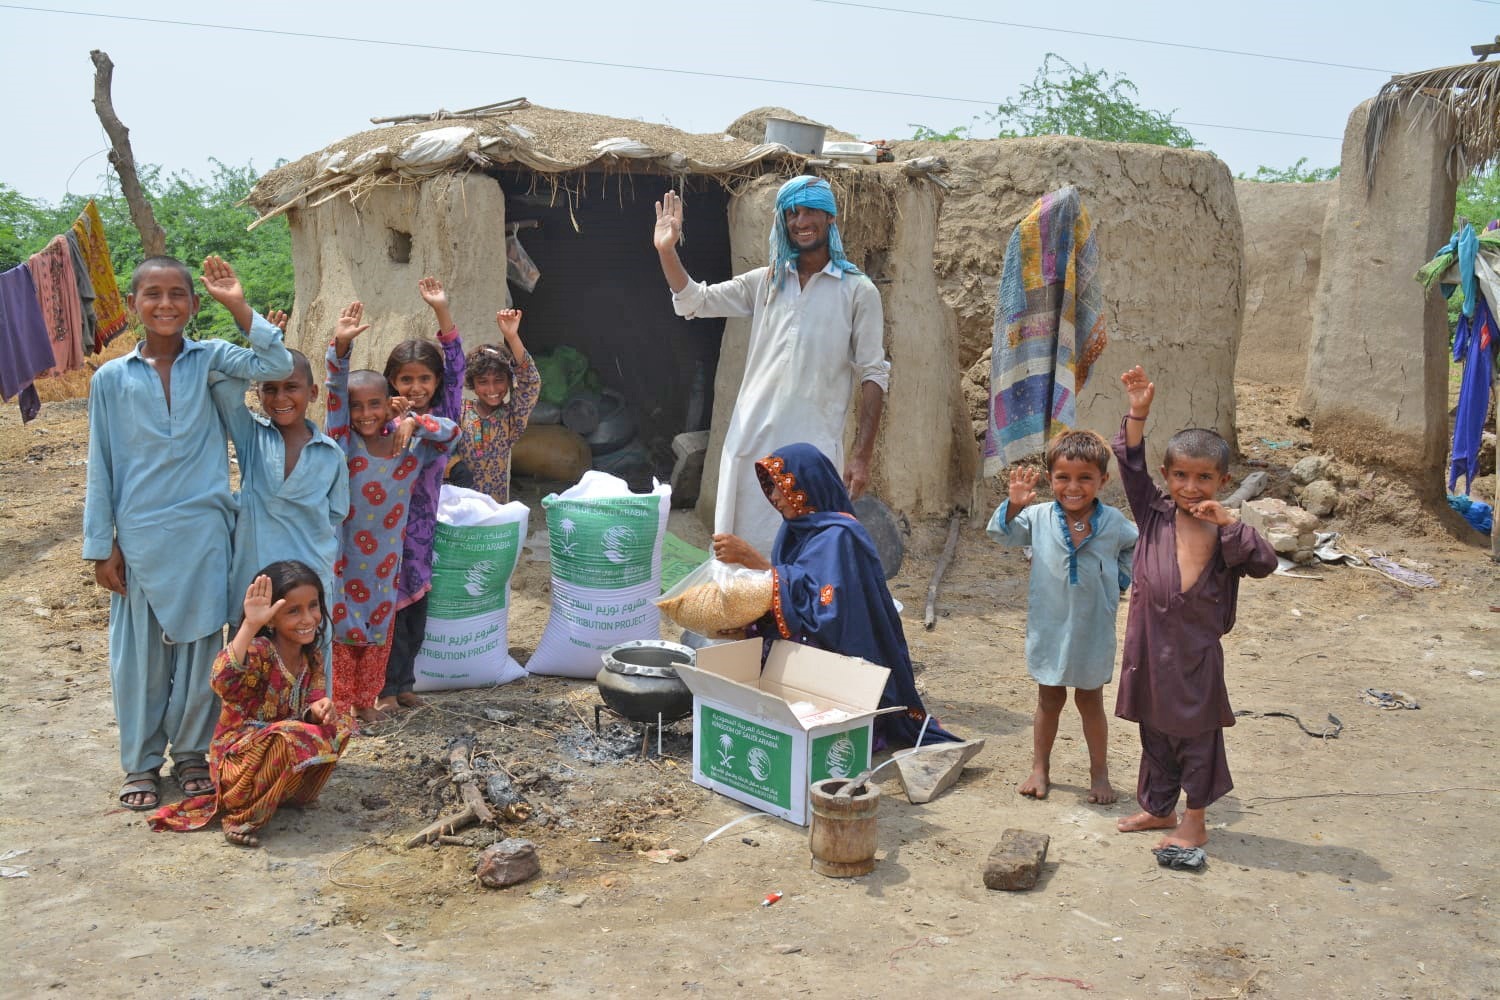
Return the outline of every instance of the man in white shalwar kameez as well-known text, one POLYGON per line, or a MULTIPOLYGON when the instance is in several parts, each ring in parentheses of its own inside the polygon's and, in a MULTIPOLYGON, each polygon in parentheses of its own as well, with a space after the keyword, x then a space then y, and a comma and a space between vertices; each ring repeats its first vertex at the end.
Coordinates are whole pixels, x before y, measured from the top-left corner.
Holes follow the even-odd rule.
POLYGON ((658 203, 654 238, 677 314, 687 318, 752 317, 745 371, 723 447, 715 513, 715 535, 737 535, 761 553, 769 552, 783 517, 767 502, 754 470, 754 462, 789 442, 807 441, 822 451, 841 469, 852 499, 858 497, 868 485, 874 443, 889 381, 890 365, 884 354, 882 305, 874 283, 845 258, 835 221, 836 203, 826 180, 805 175, 788 181, 779 191, 770 240, 770 264, 713 285, 694 281, 684 269, 676 249, 682 230, 682 202, 672 191, 658 203), (856 438, 846 463, 842 435, 855 387, 859 386, 860 398, 856 438))

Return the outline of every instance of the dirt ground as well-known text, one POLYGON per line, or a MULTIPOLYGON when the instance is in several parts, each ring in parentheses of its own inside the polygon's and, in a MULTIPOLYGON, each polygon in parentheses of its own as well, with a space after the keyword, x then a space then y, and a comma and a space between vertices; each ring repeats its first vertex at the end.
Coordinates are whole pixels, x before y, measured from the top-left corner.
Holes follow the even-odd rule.
MULTIPOLYGON (((566 996, 891 996, 903 994, 1148 997, 1474 997, 1499 995, 1496 732, 1500 711, 1500 576, 1481 544, 1455 540, 1390 484, 1345 469, 1347 509, 1334 523, 1353 544, 1414 561, 1443 582, 1437 590, 1410 590, 1370 570, 1330 567, 1244 584, 1237 630, 1225 642, 1231 694, 1237 710, 1293 713, 1315 731, 1342 719, 1337 739, 1312 739, 1285 717, 1245 717, 1227 736, 1237 789, 1211 809, 1210 868, 1199 875, 1158 868, 1149 834, 1118 835, 1113 823, 1131 811, 1137 737, 1125 723, 1111 727, 1111 766, 1122 801, 1108 808, 1086 804, 1087 761, 1075 714, 1064 718, 1047 801, 1022 800, 1014 787, 1027 774, 1034 689, 1024 670, 1025 561, 985 540, 980 517, 966 524, 933 632, 921 630, 922 598, 946 529, 939 520, 914 523, 905 568, 894 583, 929 706, 954 730, 989 742, 955 788, 925 807, 907 804, 896 781, 883 785, 877 870, 863 879, 831 880, 811 872, 806 830, 758 818, 705 845, 704 836, 748 810, 691 783, 687 726, 678 723, 660 758, 638 759, 636 738, 620 729, 592 738, 592 684, 537 678, 486 691, 448 693, 352 745, 316 809, 278 814, 257 851, 229 847, 215 831, 157 835, 114 801, 120 778, 106 662, 106 598, 79 557, 86 446, 84 403, 80 400, 47 405, 40 420, 22 428, 15 407, 0 408, 0 761, 0 864, 0 909, 10 996, 106 995, 447 998, 526 991, 566 996), (402 841, 450 806, 443 762, 446 742, 462 732, 477 736, 481 766, 509 770, 534 805, 533 819, 505 830, 539 844, 543 874, 506 891, 478 887, 469 846, 401 848, 402 841), (1043 882, 1026 894, 986 891, 979 876, 988 851, 1009 826, 1052 836, 1043 882), (1360 700, 1364 688, 1405 691, 1421 709, 1383 711, 1360 700), (689 856, 678 864, 645 854, 660 847, 689 856)), ((1308 435, 1288 421, 1291 400, 1271 387, 1241 386, 1241 441, 1247 462, 1264 462, 1281 494, 1308 435)), ((515 655, 527 656, 546 622, 546 566, 524 562, 516 580, 510 636, 515 655)), ((673 530, 701 545, 704 532, 690 516, 674 514, 673 530)))

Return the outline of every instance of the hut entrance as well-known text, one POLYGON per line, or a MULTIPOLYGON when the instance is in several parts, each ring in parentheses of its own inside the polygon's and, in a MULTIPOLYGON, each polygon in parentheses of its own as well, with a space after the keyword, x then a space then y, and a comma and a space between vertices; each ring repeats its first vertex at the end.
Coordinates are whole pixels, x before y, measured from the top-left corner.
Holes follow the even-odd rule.
MULTIPOLYGON (((532 292, 510 283, 514 306, 526 312, 521 333, 534 357, 565 347, 582 353, 597 376, 604 422, 591 438, 596 467, 623 476, 637 486, 653 474, 665 481, 673 468, 672 437, 682 432, 708 429, 713 409, 713 388, 723 328, 723 320, 686 321, 676 316, 651 240, 655 219, 654 205, 674 183, 663 175, 586 172, 553 176, 507 169, 497 175, 506 196, 506 219, 542 275, 532 292), (608 415, 619 399, 623 399, 626 413, 612 421, 608 415)), ((707 178, 688 178, 684 195, 689 204, 688 239, 679 252, 693 278, 713 282, 731 276, 727 191, 707 178)))

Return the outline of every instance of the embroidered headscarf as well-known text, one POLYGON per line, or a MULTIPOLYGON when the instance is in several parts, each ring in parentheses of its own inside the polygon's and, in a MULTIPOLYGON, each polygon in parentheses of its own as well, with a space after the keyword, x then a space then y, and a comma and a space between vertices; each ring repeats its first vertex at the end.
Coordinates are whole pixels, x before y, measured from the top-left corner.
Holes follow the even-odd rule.
MULTIPOLYGON (((831 187, 826 180, 809 174, 789 179, 778 191, 775 214, 769 240, 769 256, 772 275, 771 290, 778 289, 785 278, 788 264, 796 260, 799 252, 791 241, 786 224, 786 212, 800 206, 823 211, 836 218, 837 214, 837 203, 831 187)), ((843 271, 856 274, 862 272, 847 259, 837 225, 831 219, 828 230, 828 249, 832 262, 843 271)))

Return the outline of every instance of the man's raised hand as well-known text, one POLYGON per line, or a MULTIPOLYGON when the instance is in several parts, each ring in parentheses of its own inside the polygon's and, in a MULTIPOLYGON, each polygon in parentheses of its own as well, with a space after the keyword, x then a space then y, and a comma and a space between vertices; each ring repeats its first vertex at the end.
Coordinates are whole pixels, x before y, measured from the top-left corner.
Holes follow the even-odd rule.
POLYGON ((683 220, 683 204, 681 199, 675 192, 668 190, 660 201, 655 203, 656 221, 653 236, 653 242, 658 252, 674 251, 682 236, 683 220))

